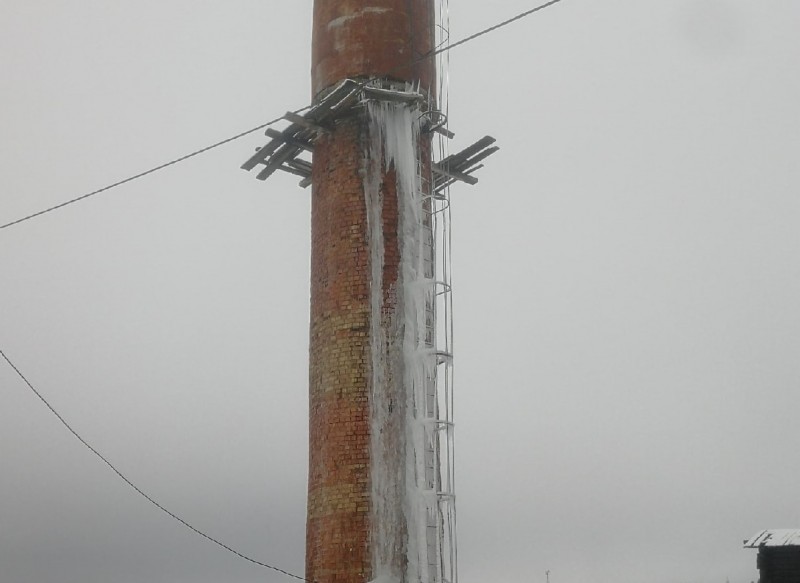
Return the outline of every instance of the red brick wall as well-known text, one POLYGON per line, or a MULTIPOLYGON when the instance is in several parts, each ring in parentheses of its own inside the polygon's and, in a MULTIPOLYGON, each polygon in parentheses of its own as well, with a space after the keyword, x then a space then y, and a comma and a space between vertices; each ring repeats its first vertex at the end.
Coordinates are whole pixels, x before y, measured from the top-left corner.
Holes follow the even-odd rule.
POLYGON ((370 578, 370 556, 368 544, 370 510, 369 357, 370 286, 365 206, 362 179, 358 172, 364 162, 359 139, 360 120, 353 118, 316 144, 314 156, 312 207, 311 312, 310 323, 310 387, 309 478, 306 565, 306 578, 319 583, 360 583, 370 578))
POLYGON ((315 0, 312 57, 312 89, 314 95, 345 78, 374 77, 389 77, 395 80, 420 82, 423 89, 432 89, 435 73, 430 60, 410 65, 433 48, 435 19, 432 0, 315 0))
MULTIPOLYGON (((365 117, 357 116, 340 123, 332 133, 320 139, 315 146, 312 201, 312 258, 311 262, 309 482, 308 498, 306 578, 319 583, 362 583, 371 579, 371 554, 369 549, 371 506, 370 457, 371 323, 371 270, 363 180, 364 154, 362 145, 366 139, 365 117)), ((388 332, 396 307, 394 290, 399 272, 398 214, 395 178, 392 171, 385 178, 383 189, 383 210, 384 266, 382 274, 384 308, 382 325, 388 332)), ((398 406, 396 415, 403 416, 398 406)))
MULTIPOLYGON (((310 408, 308 510, 306 540, 306 578, 317 583, 364 583, 371 580, 370 521, 372 511, 370 473, 370 268, 363 175, 366 138, 365 116, 359 115, 341 121, 331 133, 319 139, 315 145, 313 168, 309 404, 310 408)), ((433 47, 433 3, 429 0, 315 0, 312 83, 315 94, 347 77, 388 77, 407 81, 422 80, 423 88, 431 86, 433 66, 430 60, 413 68, 396 68, 433 47)), ((383 209, 385 319, 391 318, 399 263, 397 200, 393 176, 386 176, 383 209)))

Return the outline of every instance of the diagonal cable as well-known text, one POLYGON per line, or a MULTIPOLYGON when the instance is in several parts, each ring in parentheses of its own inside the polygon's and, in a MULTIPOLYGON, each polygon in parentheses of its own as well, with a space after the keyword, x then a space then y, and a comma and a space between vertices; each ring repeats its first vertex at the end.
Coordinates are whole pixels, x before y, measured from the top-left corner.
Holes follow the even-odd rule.
MULTIPOLYGON (((0 225, 0 230, 26 221, 75 203, 151 174, 194 157, 253 133, 274 124, 284 118, 280 117, 195 151, 114 183, 29 215, 2 225, 0 225)), ((304 108, 294 113, 303 112, 304 108)))
POLYGON ((30 389, 34 393, 69 432, 92 453, 106 465, 123 481, 136 492, 157 508, 192 531, 220 547, 249 562, 264 568, 272 570, 292 578, 309 583, 313 582, 300 576, 248 556, 200 530, 163 506, 131 481, 94 447, 82 437, 30 382, 0 348, 0 355, 30 389))
POLYGON ((506 20, 484 29, 454 43, 446 45, 445 47, 432 51, 422 58, 431 57, 451 50, 455 48, 513 23, 529 16, 535 13, 552 6, 563 0, 551 0, 506 20))

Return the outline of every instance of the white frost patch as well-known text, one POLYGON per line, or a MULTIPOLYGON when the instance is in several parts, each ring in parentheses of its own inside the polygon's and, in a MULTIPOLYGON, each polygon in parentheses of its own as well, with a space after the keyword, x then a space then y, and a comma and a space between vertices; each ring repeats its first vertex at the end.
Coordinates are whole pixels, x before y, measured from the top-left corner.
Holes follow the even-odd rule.
POLYGON ((360 17, 366 14, 381 14, 389 11, 391 9, 379 7, 366 7, 353 13, 336 18, 329 22, 327 26, 329 30, 343 26, 346 23, 352 20, 360 17))

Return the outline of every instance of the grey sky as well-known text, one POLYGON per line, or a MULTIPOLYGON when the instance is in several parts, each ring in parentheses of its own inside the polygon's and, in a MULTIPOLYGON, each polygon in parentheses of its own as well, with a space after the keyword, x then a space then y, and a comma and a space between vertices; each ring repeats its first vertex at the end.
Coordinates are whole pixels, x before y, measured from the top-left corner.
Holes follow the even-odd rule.
MULTIPOLYGON (((487 133, 496 136, 503 150, 489 160, 478 185, 453 191, 459 553, 461 582, 508 581, 552 582, 745 583, 756 578, 755 555, 740 543, 761 528, 800 527, 797 412, 800 407, 800 264, 797 259, 800 173, 799 4, 794 0, 564 1, 559 5, 452 52, 450 117, 456 149, 487 133)), ((259 134, 55 213, 0 231, 0 345, 73 425, 148 493, 198 527, 257 558, 302 574, 305 512, 309 198, 289 176, 274 176, 264 185, 237 168, 261 141, 259 134)), ((40 210, 252 127, 309 102, 310 2, 131 2, 1 1, 0 6, 0 178, 0 223, 40 210)), ((4 583, 143 583, 288 581, 235 558, 187 531, 137 497, 66 432, 6 366, 0 366, 0 580, 4 583)), ((450 7, 453 40, 534 6, 534 2, 453 0, 450 7)))

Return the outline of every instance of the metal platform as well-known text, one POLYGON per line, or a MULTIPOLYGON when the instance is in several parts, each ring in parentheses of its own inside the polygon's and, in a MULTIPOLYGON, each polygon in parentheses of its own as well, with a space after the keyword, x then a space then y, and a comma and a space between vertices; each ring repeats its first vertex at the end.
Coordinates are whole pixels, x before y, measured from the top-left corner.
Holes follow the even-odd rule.
MULTIPOLYGON (((271 139, 240 167, 248 171, 261 167, 256 176, 257 180, 265 180, 279 170, 301 177, 300 186, 305 188, 312 184, 312 160, 301 156, 306 152, 313 152, 315 141, 322 134, 329 132, 337 119, 352 113, 354 109, 371 100, 406 103, 421 103, 426 99, 421 93, 382 88, 348 79, 338 85, 316 104, 303 112, 288 112, 282 117, 290 124, 281 131, 268 127, 265 135, 271 139)), ((478 180, 473 174, 483 166, 482 161, 498 150, 493 137, 485 136, 460 152, 433 164, 433 194, 438 194, 452 184, 460 181, 474 186, 478 180)), ((422 123, 422 131, 437 132, 452 139, 455 135, 443 128, 443 124, 433 122, 434 116, 427 116, 422 123)))

